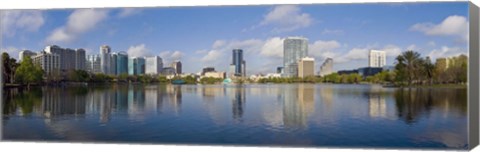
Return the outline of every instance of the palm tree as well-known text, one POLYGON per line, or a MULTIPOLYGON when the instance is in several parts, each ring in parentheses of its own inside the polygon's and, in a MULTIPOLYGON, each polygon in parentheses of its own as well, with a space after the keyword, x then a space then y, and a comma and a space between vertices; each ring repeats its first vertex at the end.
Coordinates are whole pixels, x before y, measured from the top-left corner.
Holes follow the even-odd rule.
POLYGON ((409 87, 413 82, 413 81, 417 79, 421 71, 422 61, 422 60, 419 53, 411 50, 409 50, 404 52, 396 58, 397 62, 396 68, 399 73, 399 77, 403 80, 405 78, 407 79, 409 87))

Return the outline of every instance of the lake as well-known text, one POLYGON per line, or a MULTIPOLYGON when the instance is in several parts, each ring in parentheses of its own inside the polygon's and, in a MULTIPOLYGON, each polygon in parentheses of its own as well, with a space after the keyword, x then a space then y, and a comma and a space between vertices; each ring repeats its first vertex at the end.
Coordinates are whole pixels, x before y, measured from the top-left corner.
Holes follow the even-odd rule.
POLYGON ((48 87, 34 88, 28 91, 16 89, 3 90, 3 139, 13 141, 43 141, 141 143, 230 145, 324 147, 361 147, 446 149, 467 149, 467 88, 384 88, 378 85, 346 84, 270 84, 224 85, 126 85, 95 85, 72 87, 48 87))

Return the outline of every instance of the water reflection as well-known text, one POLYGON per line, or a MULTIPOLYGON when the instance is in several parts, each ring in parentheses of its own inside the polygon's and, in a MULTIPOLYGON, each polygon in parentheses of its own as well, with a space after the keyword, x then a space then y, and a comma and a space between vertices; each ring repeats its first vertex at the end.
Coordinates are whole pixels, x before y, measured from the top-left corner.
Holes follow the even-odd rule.
POLYGON ((209 139, 214 142, 223 142, 217 138, 228 135, 240 143, 248 143, 256 141, 260 143, 298 143, 293 140, 303 140, 297 144, 313 145, 339 145, 344 144, 361 145, 357 138, 361 137, 375 145, 393 145, 397 142, 412 146, 449 147, 466 147, 467 89, 412 89, 384 88, 380 86, 360 85, 285 84, 287 85, 236 85, 232 86, 214 85, 116 85, 60 88, 56 87, 35 88, 29 91, 18 89, 5 90, 3 95, 4 131, 6 140, 13 137, 29 137, 33 139, 54 138, 78 140, 123 139, 145 141, 162 141, 177 140, 180 132, 185 139, 209 139), (29 126, 38 126, 35 130, 28 130, 29 126), (271 140, 280 136, 285 138, 281 140, 271 140), (35 120, 41 120, 46 123, 34 123, 35 120), (28 119, 31 115, 37 119, 28 119), (380 136, 389 133, 388 137, 380 136))

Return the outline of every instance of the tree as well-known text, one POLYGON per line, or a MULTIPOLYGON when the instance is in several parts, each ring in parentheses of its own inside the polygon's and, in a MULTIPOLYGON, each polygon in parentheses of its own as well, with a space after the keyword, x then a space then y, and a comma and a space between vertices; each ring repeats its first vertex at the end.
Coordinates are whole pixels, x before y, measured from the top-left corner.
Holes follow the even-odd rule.
POLYGON ((19 65, 15 59, 10 57, 8 53, 4 52, 2 54, 2 69, 3 69, 2 73, 3 77, 3 82, 1 83, 14 83, 15 72, 17 67, 19 65))
POLYGON ((417 79, 421 71, 422 61, 420 53, 410 50, 409 51, 403 52, 401 55, 397 56, 396 61, 397 63, 395 67, 397 74, 397 81, 402 81, 407 80, 409 86, 417 79))
POLYGON ((16 81, 17 79, 20 83, 24 83, 27 84, 27 88, 29 89, 30 88, 30 84, 34 83, 38 83, 42 81, 43 77, 43 71, 39 65, 34 65, 32 62, 31 58, 25 58, 20 64, 18 68, 16 70, 16 81))
POLYGON ((423 71, 428 81, 428 83, 432 83, 434 75, 435 67, 435 66, 431 61, 429 57, 426 57, 426 58, 423 63, 423 71))

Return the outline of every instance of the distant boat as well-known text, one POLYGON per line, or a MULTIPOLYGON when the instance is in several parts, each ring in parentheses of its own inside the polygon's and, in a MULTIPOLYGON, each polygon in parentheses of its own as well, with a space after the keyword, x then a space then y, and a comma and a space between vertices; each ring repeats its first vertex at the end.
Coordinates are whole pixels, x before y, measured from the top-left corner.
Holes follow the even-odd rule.
POLYGON ((183 80, 179 79, 178 80, 174 80, 173 79, 172 84, 183 84, 187 83, 183 80))

